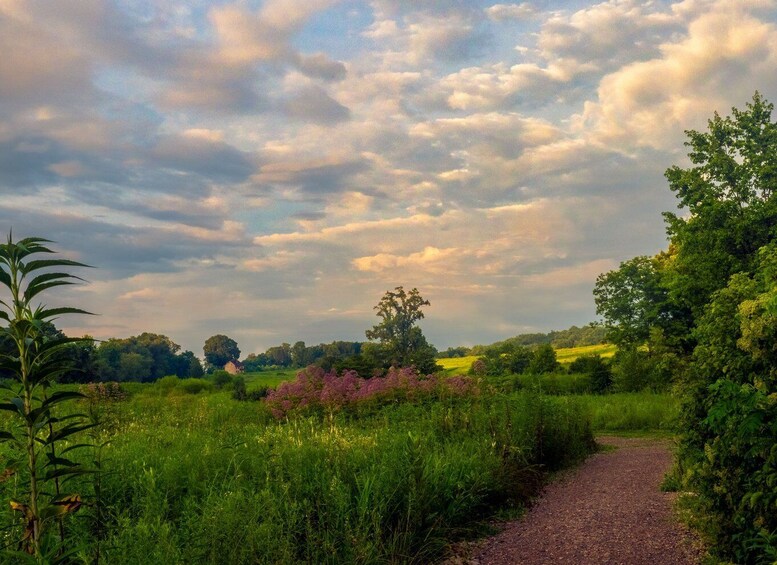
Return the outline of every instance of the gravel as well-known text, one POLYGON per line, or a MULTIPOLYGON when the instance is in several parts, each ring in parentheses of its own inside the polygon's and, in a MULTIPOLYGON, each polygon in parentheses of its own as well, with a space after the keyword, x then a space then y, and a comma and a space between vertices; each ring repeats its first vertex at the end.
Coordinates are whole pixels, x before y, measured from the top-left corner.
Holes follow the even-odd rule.
POLYGON ((672 461, 670 443, 664 440, 599 437, 597 442, 617 449, 595 454, 574 470, 548 485, 543 493, 522 520, 508 523, 502 532, 469 548, 467 557, 460 555, 447 562, 474 565, 525 564, 621 564, 680 565, 701 563, 704 552, 698 540, 674 519, 672 504, 675 494, 661 492, 659 486, 672 461))

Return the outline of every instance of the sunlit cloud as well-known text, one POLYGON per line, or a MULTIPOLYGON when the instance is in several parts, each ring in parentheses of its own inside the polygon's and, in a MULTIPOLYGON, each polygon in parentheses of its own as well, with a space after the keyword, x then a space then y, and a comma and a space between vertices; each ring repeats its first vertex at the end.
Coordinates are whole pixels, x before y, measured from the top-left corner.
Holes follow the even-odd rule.
POLYGON ((200 355, 204 339, 219 332, 236 338, 245 354, 283 342, 363 339, 381 293, 397 285, 416 286, 431 303, 422 327, 438 347, 494 341, 518 332, 557 329, 590 322, 595 316, 590 292, 597 274, 634 255, 655 253, 666 245, 660 212, 675 206, 662 171, 684 159, 684 129, 703 128, 709 116, 743 106, 757 89, 770 101, 777 101, 777 3, 766 0, 609 0, 586 3, 374 0, 366 4, 331 0, 273 0, 177 3, 0 2, 0 228, 49 237, 70 257, 92 264, 91 284, 62 292, 102 315, 67 330, 108 338, 155 330, 200 355))

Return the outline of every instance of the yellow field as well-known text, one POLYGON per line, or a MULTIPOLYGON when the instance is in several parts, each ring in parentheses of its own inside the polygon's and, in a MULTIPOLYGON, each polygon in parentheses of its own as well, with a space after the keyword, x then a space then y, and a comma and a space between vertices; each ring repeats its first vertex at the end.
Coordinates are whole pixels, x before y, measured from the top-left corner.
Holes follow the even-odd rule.
MULTIPOLYGON (((585 355, 599 355, 606 358, 613 356, 618 347, 612 344, 600 344, 596 345, 568 348, 562 348, 556 349, 557 357, 558 361, 565 365, 570 363, 578 357, 585 355)), ((438 359, 437 363, 443 367, 446 374, 462 374, 467 372, 472 364, 478 357, 476 356, 466 356, 468 357, 438 359)))
POLYGON ((578 357, 585 355, 595 355, 597 354, 605 358, 613 356, 617 349, 617 346, 610 344, 600 344, 596 345, 568 348, 561 348, 556 350, 558 362, 565 364, 570 363, 578 357))
POLYGON ((471 365, 478 357, 476 356, 465 356, 467 357, 438 359, 437 363, 443 367, 445 373, 452 374, 465 374, 469 369, 471 365))

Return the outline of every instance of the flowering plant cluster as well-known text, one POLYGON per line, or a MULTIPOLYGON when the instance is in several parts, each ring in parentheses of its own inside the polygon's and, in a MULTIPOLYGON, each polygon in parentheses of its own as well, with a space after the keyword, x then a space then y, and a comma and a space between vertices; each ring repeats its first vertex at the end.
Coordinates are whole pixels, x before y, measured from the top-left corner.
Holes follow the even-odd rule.
POLYGON ((86 396, 90 402, 115 401, 124 400, 130 396, 121 386, 118 382, 94 382, 83 385, 79 387, 79 391, 86 396))
POLYGON ((477 393, 477 386, 473 379, 463 376, 441 377, 437 375, 422 375, 414 368, 390 369, 385 377, 360 378, 355 371, 345 371, 341 376, 335 371, 326 373, 322 368, 311 366, 298 373, 295 380, 282 383, 274 390, 269 391, 265 400, 273 415, 280 419, 293 412, 320 409, 332 412, 371 401, 376 402, 415 400, 437 396, 467 396, 477 393))

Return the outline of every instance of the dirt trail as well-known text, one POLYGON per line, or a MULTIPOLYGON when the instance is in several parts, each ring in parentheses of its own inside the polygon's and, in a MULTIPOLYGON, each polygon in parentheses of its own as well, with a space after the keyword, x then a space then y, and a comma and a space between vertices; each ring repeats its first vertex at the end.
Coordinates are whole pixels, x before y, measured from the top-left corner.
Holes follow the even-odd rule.
POLYGON ((526 564, 569 564, 680 565, 700 563, 703 553, 697 540, 673 518, 671 507, 675 495, 661 492, 659 486, 672 461, 669 442, 663 440, 599 437, 597 442, 617 448, 595 454, 576 469, 549 485, 524 518, 510 524, 498 535, 478 543, 472 550, 469 557, 457 559, 460 563, 475 565, 526 564))

